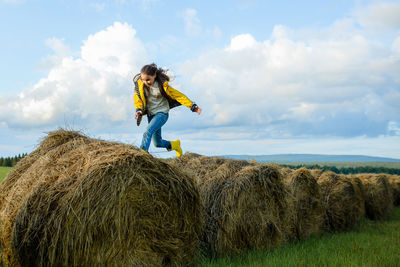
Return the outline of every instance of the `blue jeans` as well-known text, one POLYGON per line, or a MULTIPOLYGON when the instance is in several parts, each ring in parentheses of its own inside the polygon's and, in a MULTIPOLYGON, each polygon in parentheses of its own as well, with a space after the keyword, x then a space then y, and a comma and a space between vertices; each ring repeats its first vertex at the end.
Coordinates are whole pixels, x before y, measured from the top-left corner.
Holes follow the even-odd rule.
POLYGON ((140 148, 144 149, 144 150, 148 151, 151 141, 151 139, 153 139, 154 145, 157 147, 163 147, 167 149, 171 149, 171 145, 169 141, 165 140, 162 139, 161 134, 161 127, 167 122, 169 115, 169 114, 161 112, 160 112, 153 115, 149 115, 147 116, 148 120, 148 125, 145 132, 144 131, 143 137, 140 148))

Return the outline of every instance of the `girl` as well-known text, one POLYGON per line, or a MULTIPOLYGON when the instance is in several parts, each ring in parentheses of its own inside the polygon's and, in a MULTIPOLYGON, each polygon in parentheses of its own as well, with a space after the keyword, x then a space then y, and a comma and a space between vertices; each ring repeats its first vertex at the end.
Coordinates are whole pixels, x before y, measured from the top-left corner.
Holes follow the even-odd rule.
POLYGON ((164 70, 157 67, 155 63, 143 66, 140 73, 136 75, 133 79, 135 85, 134 102, 135 110, 136 108, 135 119, 140 123, 141 116, 147 114, 148 122, 149 123, 144 133, 140 148, 148 151, 152 139, 156 147, 165 147, 168 151, 175 150, 178 158, 182 155, 182 150, 180 146, 180 140, 170 141, 162 139, 161 134, 161 127, 165 124, 168 119, 170 109, 177 106, 182 105, 186 106, 192 111, 197 113, 200 115, 202 109, 180 92, 168 85, 169 79, 164 70))

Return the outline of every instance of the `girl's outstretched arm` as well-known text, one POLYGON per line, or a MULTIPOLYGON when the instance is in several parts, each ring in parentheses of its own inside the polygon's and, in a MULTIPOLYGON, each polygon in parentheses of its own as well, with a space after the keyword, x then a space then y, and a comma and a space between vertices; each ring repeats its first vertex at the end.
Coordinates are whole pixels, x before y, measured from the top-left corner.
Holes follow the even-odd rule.
POLYGON ((194 104, 194 102, 192 101, 185 95, 184 94, 168 85, 168 86, 166 89, 166 93, 173 99, 177 101, 184 106, 188 107, 190 110, 194 104))

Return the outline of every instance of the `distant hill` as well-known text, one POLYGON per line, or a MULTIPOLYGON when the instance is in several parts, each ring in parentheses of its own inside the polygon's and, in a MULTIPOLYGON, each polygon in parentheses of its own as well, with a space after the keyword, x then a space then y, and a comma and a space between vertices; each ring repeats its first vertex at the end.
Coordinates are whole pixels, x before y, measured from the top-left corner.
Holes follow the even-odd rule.
POLYGON ((359 155, 334 155, 312 154, 277 154, 273 155, 225 155, 219 156, 224 158, 239 159, 248 160, 253 159, 258 162, 400 162, 400 159, 388 158, 382 157, 378 157, 359 155))

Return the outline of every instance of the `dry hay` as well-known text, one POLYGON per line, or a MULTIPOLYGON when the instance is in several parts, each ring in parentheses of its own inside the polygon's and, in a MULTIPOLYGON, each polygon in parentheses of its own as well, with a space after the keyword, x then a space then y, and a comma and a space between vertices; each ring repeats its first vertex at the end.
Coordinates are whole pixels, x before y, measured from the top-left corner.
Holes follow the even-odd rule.
POLYGON ((391 186, 388 180, 388 176, 385 174, 362 174, 357 176, 362 182, 364 186, 365 192, 365 204, 367 217, 374 220, 381 219, 387 216, 391 213, 393 206, 393 194, 391 186))
POLYGON ((288 210, 287 192, 281 181, 281 175, 277 166, 250 163, 246 161, 203 156, 187 153, 180 158, 172 161, 174 165, 197 178, 199 185, 204 212, 205 228, 202 240, 204 246, 213 253, 220 254, 230 254, 253 248, 272 248, 282 243, 285 239, 289 221, 287 220, 289 209, 288 210))
POLYGON ((3 262, 12 266, 92 266, 96 265, 119 266, 132 266, 176 264, 189 262, 198 244, 198 237, 202 231, 202 220, 199 193, 194 180, 171 166, 132 146, 92 139, 77 133, 60 130, 50 134, 33 153, 24 158, 10 173, 0 187, 0 234, 2 249, 1 253, 3 262))
POLYGON ((322 197, 319 186, 315 178, 311 175, 310 171, 303 167, 293 172, 288 176, 283 179, 284 183, 288 188, 293 197, 293 208, 294 218, 293 224, 294 236, 299 239, 303 239, 313 234, 321 232, 323 227, 325 211, 322 200, 322 197))
POLYGON ((319 169, 312 169, 310 170, 311 176, 312 174, 314 178, 318 180, 321 175, 323 174, 323 170, 319 169))
POLYGON ((226 162, 226 159, 217 157, 208 157, 193 153, 185 153, 179 158, 175 158, 170 161, 171 164, 184 171, 193 177, 196 177, 199 181, 208 176, 208 174, 216 169, 221 165, 226 162))
POLYGON ((27 156, 22 159, 9 173, 0 185, 0 261, 6 262, 10 260, 6 256, 12 254, 10 241, 11 242, 12 229, 15 218, 23 202, 26 198, 27 192, 29 190, 38 183, 41 183, 40 178, 40 173, 35 171, 39 162, 48 161, 50 166, 52 159, 67 151, 73 149, 75 144, 78 146, 90 139, 85 137, 81 134, 76 132, 58 131, 51 133, 42 141, 40 146, 27 156), (20 179, 26 173, 30 173, 31 177, 20 179), (63 147, 55 152, 51 150, 58 147, 58 146, 63 147), (65 144, 72 140, 74 141, 67 145, 65 144))
POLYGON ((281 175, 277 166, 253 163, 242 160, 237 160, 215 157, 202 156, 190 153, 171 161, 175 166, 196 177, 199 185, 204 213, 205 228, 202 240, 204 246, 213 253, 220 254, 233 254, 249 249, 274 248, 286 240, 290 225, 290 212, 288 200, 288 193, 282 182, 281 175))
POLYGON ((400 176, 398 175, 391 175, 387 177, 392 188, 393 194, 393 204, 396 206, 400 206, 400 176))
POLYGON ((352 182, 350 178, 329 171, 322 174, 318 180, 318 182, 322 195, 326 213, 325 220, 325 228, 329 231, 343 231, 350 228, 365 215, 364 201, 360 187, 354 182, 352 182))
POLYGON ((200 181, 208 178, 212 172, 220 172, 224 169, 222 168, 217 171, 220 166, 226 163, 237 167, 232 169, 231 173, 233 173, 239 169, 250 164, 250 163, 244 160, 236 160, 218 157, 213 157, 203 156, 198 154, 192 153, 185 153, 179 158, 175 158, 170 162, 175 166, 184 171, 190 175, 196 177, 200 181))
POLYGON ((222 165, 206 179, 200 183, 200 191, 205 212, 205 231, 203 239, 211 251, 218 254, 224 254, 237 253, 243 250, 273 248, 285 241, 289 221, 287 220, 288 212, 287 193, 281 181, 280 174, 276 166, 264 165, 249 166, 241 168, 239 164, 229 162, 222 165))
MULTIPOLYGON (((13 167, 12 171, 7 175, 7 179, 3 180, 0 186, 1 191, 0 196, 0 207, 2 207, 6 197, 9 193, 13 186, 15 184, 22 174, 26 172, 40 157, 44 156, 47 152, 56 147, 75 139, 80 141, 89 140, 81 134, 77 132, 65 131, 60 130, 48 134, 47 138, 42 141, 40 146, 27 156, 22 159, 17 165, 13 167)), ((26 186, 30 186, 28 183, 26 186)))
POLYGON ((282 167, 281 169, 280 167, 280 171, 281 173, 283 178, 290 176, 294 171, 293 169, 286 167, 282 167))
POLYGON ((354 175, 346 175, 347 178, 352 182, 355 187, 355 190, 358 191, 356 195, 357 195, 359 199, 358 201, 362 203, 364 203, 364 213, 365 211, 365 200, 366 194, 365 190, 364 185, 361 180, 361 179, 354 175))

